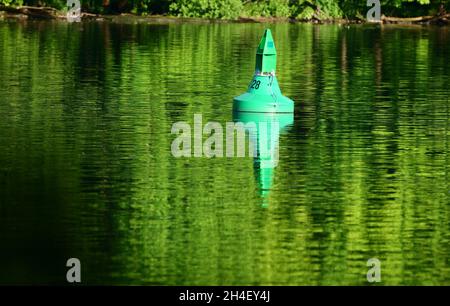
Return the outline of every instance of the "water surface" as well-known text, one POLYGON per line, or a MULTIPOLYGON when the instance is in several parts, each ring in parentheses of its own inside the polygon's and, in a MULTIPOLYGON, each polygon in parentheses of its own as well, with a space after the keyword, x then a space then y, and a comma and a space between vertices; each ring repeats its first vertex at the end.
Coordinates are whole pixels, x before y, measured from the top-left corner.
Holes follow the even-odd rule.
POLYGON ((204 121, 233 122, 232 98, 244 92, 253 74, 256 47, 265 24, 174 24, 166 25, 90 23, 70 24, 55 22, 0 22, 0 283, 66 283, 66 259, 73 257, 81 259, 83 284, 236 285, 366 285, 367 259, 378 258, 382 264, 382 284, 450 285, 449 243, 450 161, 450 32, 449 28, 288 24, 271 25, 278 53, 278 77, 283 93, 295 101, 295 118, 279 134, 279 164, 264 173, 253 158, 176 158, 171 155, 172 124, 179 121, 193 122, 194 114, 202 114, 204 121))

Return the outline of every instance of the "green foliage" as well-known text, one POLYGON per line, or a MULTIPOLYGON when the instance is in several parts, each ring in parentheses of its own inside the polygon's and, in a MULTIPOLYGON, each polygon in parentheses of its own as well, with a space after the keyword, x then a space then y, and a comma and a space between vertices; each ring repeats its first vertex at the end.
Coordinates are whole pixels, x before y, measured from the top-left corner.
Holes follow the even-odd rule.
MULTIPOLYGON (((168 14, 181 17, 195 17, 233 19, 240 17, 288 17, 308 20, 313 19, 323 20, 337 18, 364 18, 369 8, 366 0, 81 0, 82 9, 89 12, 114 14, 129 12, 142 15, 153 14, 168 14)), ((450 0, 381 0, 381 10, 385 15, 402 17, 435 14, 439 12, 441 4, 450 11, 450 0)), ((62 9, 66 8, 66 0, 0 0, 0 5, 11 6, 29 5, 48 6, 62 9)))
POLYGON ((23 0, 0 0, 0 5, 9 6, 19 6, 23 4, 23 0))
POLYGON ((171 3, 169 7, 169 12, 175 16, 190 17, 220 18, 225 18, 230 19, 238 17, 243 3, 239 0, 224 0, 220 1, 202 0, 178 0, 171 3))
POLYGON ((304 9, 296 15, 296 18, 304 20, 311 20, 314 16, 314 12, 313 8, 309 7, 307 7, 304 9))
POLYGON ((251 1, 247 1, 245 5, 245 15, 249 16, 260 17, 285 17, 290 16, 290 11, 289 0, 255 0, 251 1))

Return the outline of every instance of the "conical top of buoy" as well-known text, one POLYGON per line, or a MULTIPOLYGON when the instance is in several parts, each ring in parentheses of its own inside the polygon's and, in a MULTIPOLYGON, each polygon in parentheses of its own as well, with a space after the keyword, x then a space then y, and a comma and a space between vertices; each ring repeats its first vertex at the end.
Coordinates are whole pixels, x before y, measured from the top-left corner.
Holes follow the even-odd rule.
POLYGON ((294 113, 294 102, 290 99, 282 95, 277 79, 275 75, 277 58, 277 53, 272 35, 270 29, 266 29, 261 39, 256 52, 256 59, 255 72, 253 78, 248 87, 247 92, 234 98, 233 105, 234 112, 248 112, 271 113, 294 113))
POLYGON ((274 74, 276 70, 276 50, 275 45, 270 29, 266 29, 261 39, 257 49, 256 56, 256 63, 255 72, 262 74, 274 74))

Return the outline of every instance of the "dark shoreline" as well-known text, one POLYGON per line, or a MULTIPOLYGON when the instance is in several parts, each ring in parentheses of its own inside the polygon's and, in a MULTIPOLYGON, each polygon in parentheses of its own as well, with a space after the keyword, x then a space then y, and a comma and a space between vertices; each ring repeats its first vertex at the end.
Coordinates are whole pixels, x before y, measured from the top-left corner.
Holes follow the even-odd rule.
MULTIPOLYGON (((225 19, 192 18, 160 15, 151 15, 143 16, 129 13, 123 14, 111 15, 95 14, 83 12, 81 18, 82 20, 93 21, 106 21, 116 23, 178 23, 299 23, 322 24, 375 24, 361 19, 344 19, 340 18, 324 20, 313 19, 309 20, 304 20, 285 17, 241 17, 235 20, 225 19)), ((0 20, 9 19, 28 20, 57 20, 66 21, 67 19, 64 12, 48 7, 10 7, 0 6, 0 20)), ((450 14, 438 16, 427 16, 406 18, 388 17, 383 15, 380 24, 427 25, 450 25, 450 14)))

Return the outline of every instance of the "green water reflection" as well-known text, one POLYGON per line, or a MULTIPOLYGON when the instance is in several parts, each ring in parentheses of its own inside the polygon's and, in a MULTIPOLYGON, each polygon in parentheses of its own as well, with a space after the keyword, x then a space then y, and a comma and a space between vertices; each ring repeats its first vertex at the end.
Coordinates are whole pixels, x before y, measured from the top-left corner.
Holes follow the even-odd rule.
POLYGON ((242 123, 245 130, 251 143, 252 151, 254 159, 254 169, 256 178, 259 188, 259 192, 262 199, 262 207, 268 208, 269 202, 269 194, 272 187, 274 171, 279 161, 279 137, 281 132, 293 123, 294 113, 281 113, 277 114, 267 113, 233 112, 233 118, 236 123, 242 123))
POLYGON ((203 121, 233 122, 232 99, 244 91, 254 70, 255 46, 267 24, 127 25, 103 23, 1 22, 0 33, 0 283, 65 283, 66 259, 77 256, 82 262, 82 281, 86 284, 112 284, 229 285, 366 284, 367 260, 375 256, 382 261, 382 284, 450 284, 449 261, 450 135, 449 128, 450 34, 448 28, 270 24, 278 51, 278 79, 284 94, 296 101, 294 122, 278 135, 278 165, 258 175, 258 161, 253 158, 174 158, 171 153, 172 124, 179 121, 193 122, 194 114, 203 114, 203 121), (265 183, 270 185, 270 192, 260 195, 265 183))

